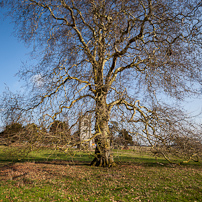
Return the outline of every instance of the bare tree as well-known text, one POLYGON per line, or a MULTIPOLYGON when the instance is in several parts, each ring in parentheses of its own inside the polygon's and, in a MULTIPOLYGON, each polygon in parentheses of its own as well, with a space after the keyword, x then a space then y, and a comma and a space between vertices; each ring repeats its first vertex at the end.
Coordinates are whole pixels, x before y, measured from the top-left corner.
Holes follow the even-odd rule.
MULTIPOLYGON (((97 142, 96 157, 93 161, 94 165, 107 166, 113 165, 113 159, 110 153, 109 134, 108 122, 110 121, 111 115, 115 113, 125 117, 124 121, 134 125, 138 133, 148 140, 151 145, 153 141, 149 137, 162 137, 158 132, 158 110, 155 106, 162 106, 162 97, 164 102, 169 99, 181 100, 189 95, 197 94, 197 88, 201 83, 201 57, 200 52, 201 36, 201 8, 202 4, 200 0, 187 1, 166 0, 58 0, 1 0, 1 5, 6 6, 16 25, 17 36, 28 44, 34 44, 33 52, 39 63, 35 66, 22 69, 19 73, 21 78, 27 80, 32 89, 31 97, 24 107, 28 110, 41 110, 44 121, 55 120, 60 113, 74 113, 74 117, 80 118, 77 114, 81 109, 85 113, 95 113, 95 133, 93 137, 97 142)), ((169 117, 165 121, 169 121, 169 117)))
POLYGON ((202 141, 201 126, 193 121, 191 118, 186 116, 183 111, 172 107, 165 107, 161 108, 160 106, 154 109, 153 112, 155 115, 149 121, 153 131, 144 136, 145 139, 149 140, 150 144, 152 147, 151 151, 156 155, 160 155, 162 156, 171 163, 173 163, 173 158, 175 157, 182 162, 187 164, 191 160, 197 159, 198 162, 202 155, 202 141))
POLYGON ((1 118, 1 122, 6 126, 7 126, 14 123, 21 123, 23 122, 22 117, 22 108, 21 104, 23 104, 23 98, 19 93, 15 93, 15 94, 10 91, 9 88, 6 88, 6 90, 1 97, 0 108, 1 118))

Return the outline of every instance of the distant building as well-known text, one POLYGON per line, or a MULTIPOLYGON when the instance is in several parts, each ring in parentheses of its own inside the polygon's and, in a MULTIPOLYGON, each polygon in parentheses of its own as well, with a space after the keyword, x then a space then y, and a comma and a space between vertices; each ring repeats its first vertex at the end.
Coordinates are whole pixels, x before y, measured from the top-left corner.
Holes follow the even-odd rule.
MULTIPOLYGON (((91 138, 92 137, 91 130, 91 117, 92 116, 88 115, 80 119, 79 124, 79 131, 78 135, 80 140, 80 142, 82 142, 91 138)), ((94 140, 89 140, 91 141, 87 141, 83 143, 81 144, 83 145, 88 145, 91 149, 94 145, 94 140)))

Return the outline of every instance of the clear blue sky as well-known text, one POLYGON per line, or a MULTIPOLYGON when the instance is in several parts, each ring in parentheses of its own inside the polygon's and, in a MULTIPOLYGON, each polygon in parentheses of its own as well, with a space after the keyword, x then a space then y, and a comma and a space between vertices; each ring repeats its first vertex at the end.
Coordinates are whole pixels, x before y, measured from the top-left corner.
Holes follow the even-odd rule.
POLYGON ((0 95, 5 89, 5 84, 13 91, 19 90, 21 85, 18 81, 19 80, 15 75, 18 71, 22 65, 22 62, 25 62, 29 59, 28 54, 30 51, 30 49, 26 48, 24 44, 17 39, 13 34, 13 29, 14 27, 12 23, 11 25, 11 19, 3 17, 2 11, 0 8, 0 95))
MULTIPOLYGON (((22 65, 22 62, 25 62, 29 60, 29 58, 28 53, 32 50, 30 49, 29 49, 12 34, 14 26, 11 22, 11 19, 7 18, 4 18, 2 13, 2 9, 0 9, 0 96, 5 89, 5 83, 9 87, 11 91, 21 90, 20 89, 21 84, 17 81, 19 80, 15 75, 18 71, 22 65)), ((193 98, 187 99, 188 102, 184 104, 184 105, 189 112, 193 115, 195 115, 202 111, 202 95, 201 97, 197 99, 193 98)), ((199 116, 196 121, 202 124, 202 115, 199 116)))

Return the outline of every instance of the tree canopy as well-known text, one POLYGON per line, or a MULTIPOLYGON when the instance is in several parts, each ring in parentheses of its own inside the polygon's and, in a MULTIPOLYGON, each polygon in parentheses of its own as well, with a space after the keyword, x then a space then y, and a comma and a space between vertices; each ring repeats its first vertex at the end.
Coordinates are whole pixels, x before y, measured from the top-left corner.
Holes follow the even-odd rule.
POLYGON ((94 115, 95 121, 95 135, 97 141, 96 156, 96 165, 109 165, 113 163, 110 153, 108 124, 116 115, 118 121, 121 121, 130 128, 135 135, 139 135, 153 146, 160 140, 162 142, 162 135, 169 136, 172 132, 183 128, 179 120, 175 122, 175 116, 184 121, 184 111, 174 107, 173 103, 169 106, 167 100, 180 100, 198 93, 197 89, 201 86, 202 79, 201 74, 201 44, 202 40, 201 27, 202 23, 201 19, 202 3, 198 0, 188 1, 168 0, 82 0, 1 0, 1 5, 7 7, 9 13, 16 25, 16 32, 18 37, 28 44, 34 45, 33 52, 38 61, 38 65, 21 68, 19 74, 20 78, 27 80, 32 96, 23 105, 25 111, 40 110, 43 121, 49 122, 56 119, 61 113, 73 114, 75 124, 81 110, 86 114, 90 113, 94 115))

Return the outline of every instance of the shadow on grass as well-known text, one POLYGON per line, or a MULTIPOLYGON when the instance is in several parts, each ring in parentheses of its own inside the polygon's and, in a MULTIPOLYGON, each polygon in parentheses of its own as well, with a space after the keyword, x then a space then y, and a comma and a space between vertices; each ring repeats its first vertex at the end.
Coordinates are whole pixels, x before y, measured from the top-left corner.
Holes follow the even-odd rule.
POLYGON ((18 162, 28 162, 43 163, 48 164, 67 165, 90 165, 91 161, 93 160, 93 156, 89 154, 86 154, 80 151, 74 151, 76 152, 72 155, 67 153, 56 151, 57 152, 47 149, 49 150, 45 149, 46 150, 42 150, 31 152, 27 155, 22 156, 16 155, 9 155, 3 152, 3 150, 0 150, 0 168, 7 165, 11 165, 18 162))
POLYGON ((122 157, 115 157, 115 161, 119 164, 130 164, 139 165, 156 167, 157 165, 157 167, 162 166, 160 167, 165 166, 171 165, 170 164, 170 163, 164 159, 157 159, 156 161, 156 159, 152 157, 151 158, 147 157, 149 158, 143 157, 129 157, 126 156, 122 157))
MULTIPOLYGON (((58 151, 54 151, 50 149, 43 149, 36 151, 31 152, 26 156, 18 157, 20 156, 14 155, 10 156, 6 156, 4 152, 3 152, 0 147, 0 167, 18 162, 28 162, 43 163, 48 164, 67 165, 67 164, 72 166, 76 165, 80 165, 89 166, 94 157, 93 155, 94 151, 86 153, 82 151, 78 150, 75 150, 70 153, 66 153, 58 151)), ((128 154, 127 151, 122 151, 119 155, 115 154, 114 160, 118 165, 123 164, 137 165, 153 167, 162 167, 173 166, 168 161, 162 158, 159 158, 155 159, 155 157, 151 155, 150 157, 149 155, 141 156, 132 152, 128 154)), ((201 166, 201 163, 192 161, 187 164, 181 165, 183 166, 196 167, 201 166)), ((174 161, 176 165, 180 163, 179 159, 174 161)))
POLYGON ((168 162, 166 159, 160 158, 154 159, 156 158, 152 156, 150 157, 129 157, 126 156, 122 157, 115 157, 115 161, 119 164, 125 164, 136 165, 140 165, 148 167, 169 167, 180 166, 178 165, 185 167, 201 167, 202 163, 201 162, 197 162, 191 161, 188 163, 182 163, 182 160, 176 159, 178 160, 172 160, 172 163, 168 162))

